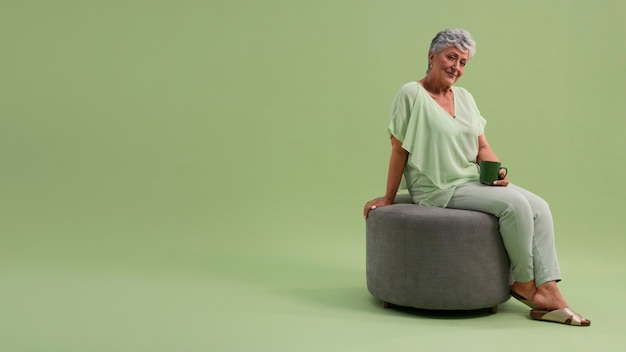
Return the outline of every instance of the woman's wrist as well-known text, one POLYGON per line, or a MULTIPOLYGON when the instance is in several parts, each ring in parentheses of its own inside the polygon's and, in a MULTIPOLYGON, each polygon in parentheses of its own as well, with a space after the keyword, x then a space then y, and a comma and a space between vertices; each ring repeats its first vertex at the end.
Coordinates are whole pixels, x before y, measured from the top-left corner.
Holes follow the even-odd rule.
POLYGON ((386 196, 382 198, 383 202, 386 204, 393 204, 393 203, 395 199, 395 192, 393 195, 389 196, 386 195, 386 196))

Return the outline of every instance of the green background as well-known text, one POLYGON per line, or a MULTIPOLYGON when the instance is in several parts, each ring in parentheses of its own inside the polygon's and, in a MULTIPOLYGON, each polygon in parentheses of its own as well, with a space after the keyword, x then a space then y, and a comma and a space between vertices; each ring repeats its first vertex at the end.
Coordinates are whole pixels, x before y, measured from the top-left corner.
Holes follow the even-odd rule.
POLYGON ((354 0, 278 1, 113 0, 20 1, 0 0, 0 151, 2 191, 0 234, 0 350, 7 351, 369 351, 424 348, 435 350, 526 350, 530 345, 556 351, 615 351, 623 348, 624 248, 624 117, 625 1, 358 1, 354 0), (506 302, 495 316, 443 317, 380 308, 365 287, 363 203, 384 193, 389 146, 386 129, 392 97, 403 83, 423 77, 430 39, 443 28, 467 28, 478 42, 477 51, 459 84, 473 93, 487 122, 487 137, 515 183, 535 191, 550 202, 556 222, 557 242, 564 280, 560 286, 571 305, 594 321, 589 330, 529 321, 527 310, 515 301, 506 302))

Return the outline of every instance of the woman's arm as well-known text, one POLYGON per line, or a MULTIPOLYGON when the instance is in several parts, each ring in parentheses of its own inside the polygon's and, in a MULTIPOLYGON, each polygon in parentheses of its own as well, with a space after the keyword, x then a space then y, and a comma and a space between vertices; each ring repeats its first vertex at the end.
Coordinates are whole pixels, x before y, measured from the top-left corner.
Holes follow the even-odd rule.
POLYGON ((408 151, 402 147, 402 142, 392 136, 391 137, 392 150, 389 163, 386 192, 383 199, 387 205, 393 203, 401 181, 403 173, 408 157, 408 151))
POLYGON ((499 161, 493 150, 491 148, 486 138, 485 134, 483 134, 478 137, 478 152, 476 160, 477 164, 478 163, 483 160, 490 161, 499 161))
MULTIPOLYGON (((499 160, 490 146, 484 133, 478 137, 478 153, 476 158, 476 162, 479 163, 483 160, 490 161, 499 161, 499 160)), ((493 182, 493 185, 502 186, 507 186, 509 183, 508 179, 505 175, 503 178, 493 182)), ((500 175, 503 175, 504 171, 501 171, 500 175)))
POLYGON ((385 196, 381 198, 377 198, 366 203, 364 210, 364 215, 366 219, 373 206, 375 208, 392 204, 394 200, 400 184, 405 166, 408 158, 408 151, 402 148, 402 142, 392 136, 391 138, 392 149, 389 164, 385 196))

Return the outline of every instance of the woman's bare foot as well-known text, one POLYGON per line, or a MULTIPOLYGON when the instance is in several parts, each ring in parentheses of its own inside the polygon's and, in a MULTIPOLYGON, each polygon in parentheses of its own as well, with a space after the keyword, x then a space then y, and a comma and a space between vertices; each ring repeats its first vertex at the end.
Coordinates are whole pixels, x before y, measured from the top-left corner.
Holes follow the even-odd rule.
POLYGON ((532 301, 536 303, 539 306, 546 309, 551 310, 559 309, 568 307, 568 304, 562 296, 559 290, 555 281, 550 281, 537 287, 535 294, 532 298, 532 301))
MULTIPOLYGON (((534 296, 532 296, 532 301, 538 306, 550 311, 565 308, 569 308, 569 306, 565 300, 562 296, 557 286, 556 281, 550 281, 537 287, 534 296)), ((583 322, 589 323, 589 320, 581 317, 583 322)))

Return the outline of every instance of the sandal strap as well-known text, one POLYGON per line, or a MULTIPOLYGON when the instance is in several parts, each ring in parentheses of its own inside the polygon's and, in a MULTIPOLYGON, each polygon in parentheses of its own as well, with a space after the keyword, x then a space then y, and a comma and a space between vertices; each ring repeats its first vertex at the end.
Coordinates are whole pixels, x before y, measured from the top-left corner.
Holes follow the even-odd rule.
POLYGON ((583 317, 579 314, 575 313, 574 311, 569 308, 565 308, 561 309, 558 309, 545 314, 542 318, 544 320, 548 320, 552 321, 566 324, 570 325, 581 326, 582 325, 583 317))

